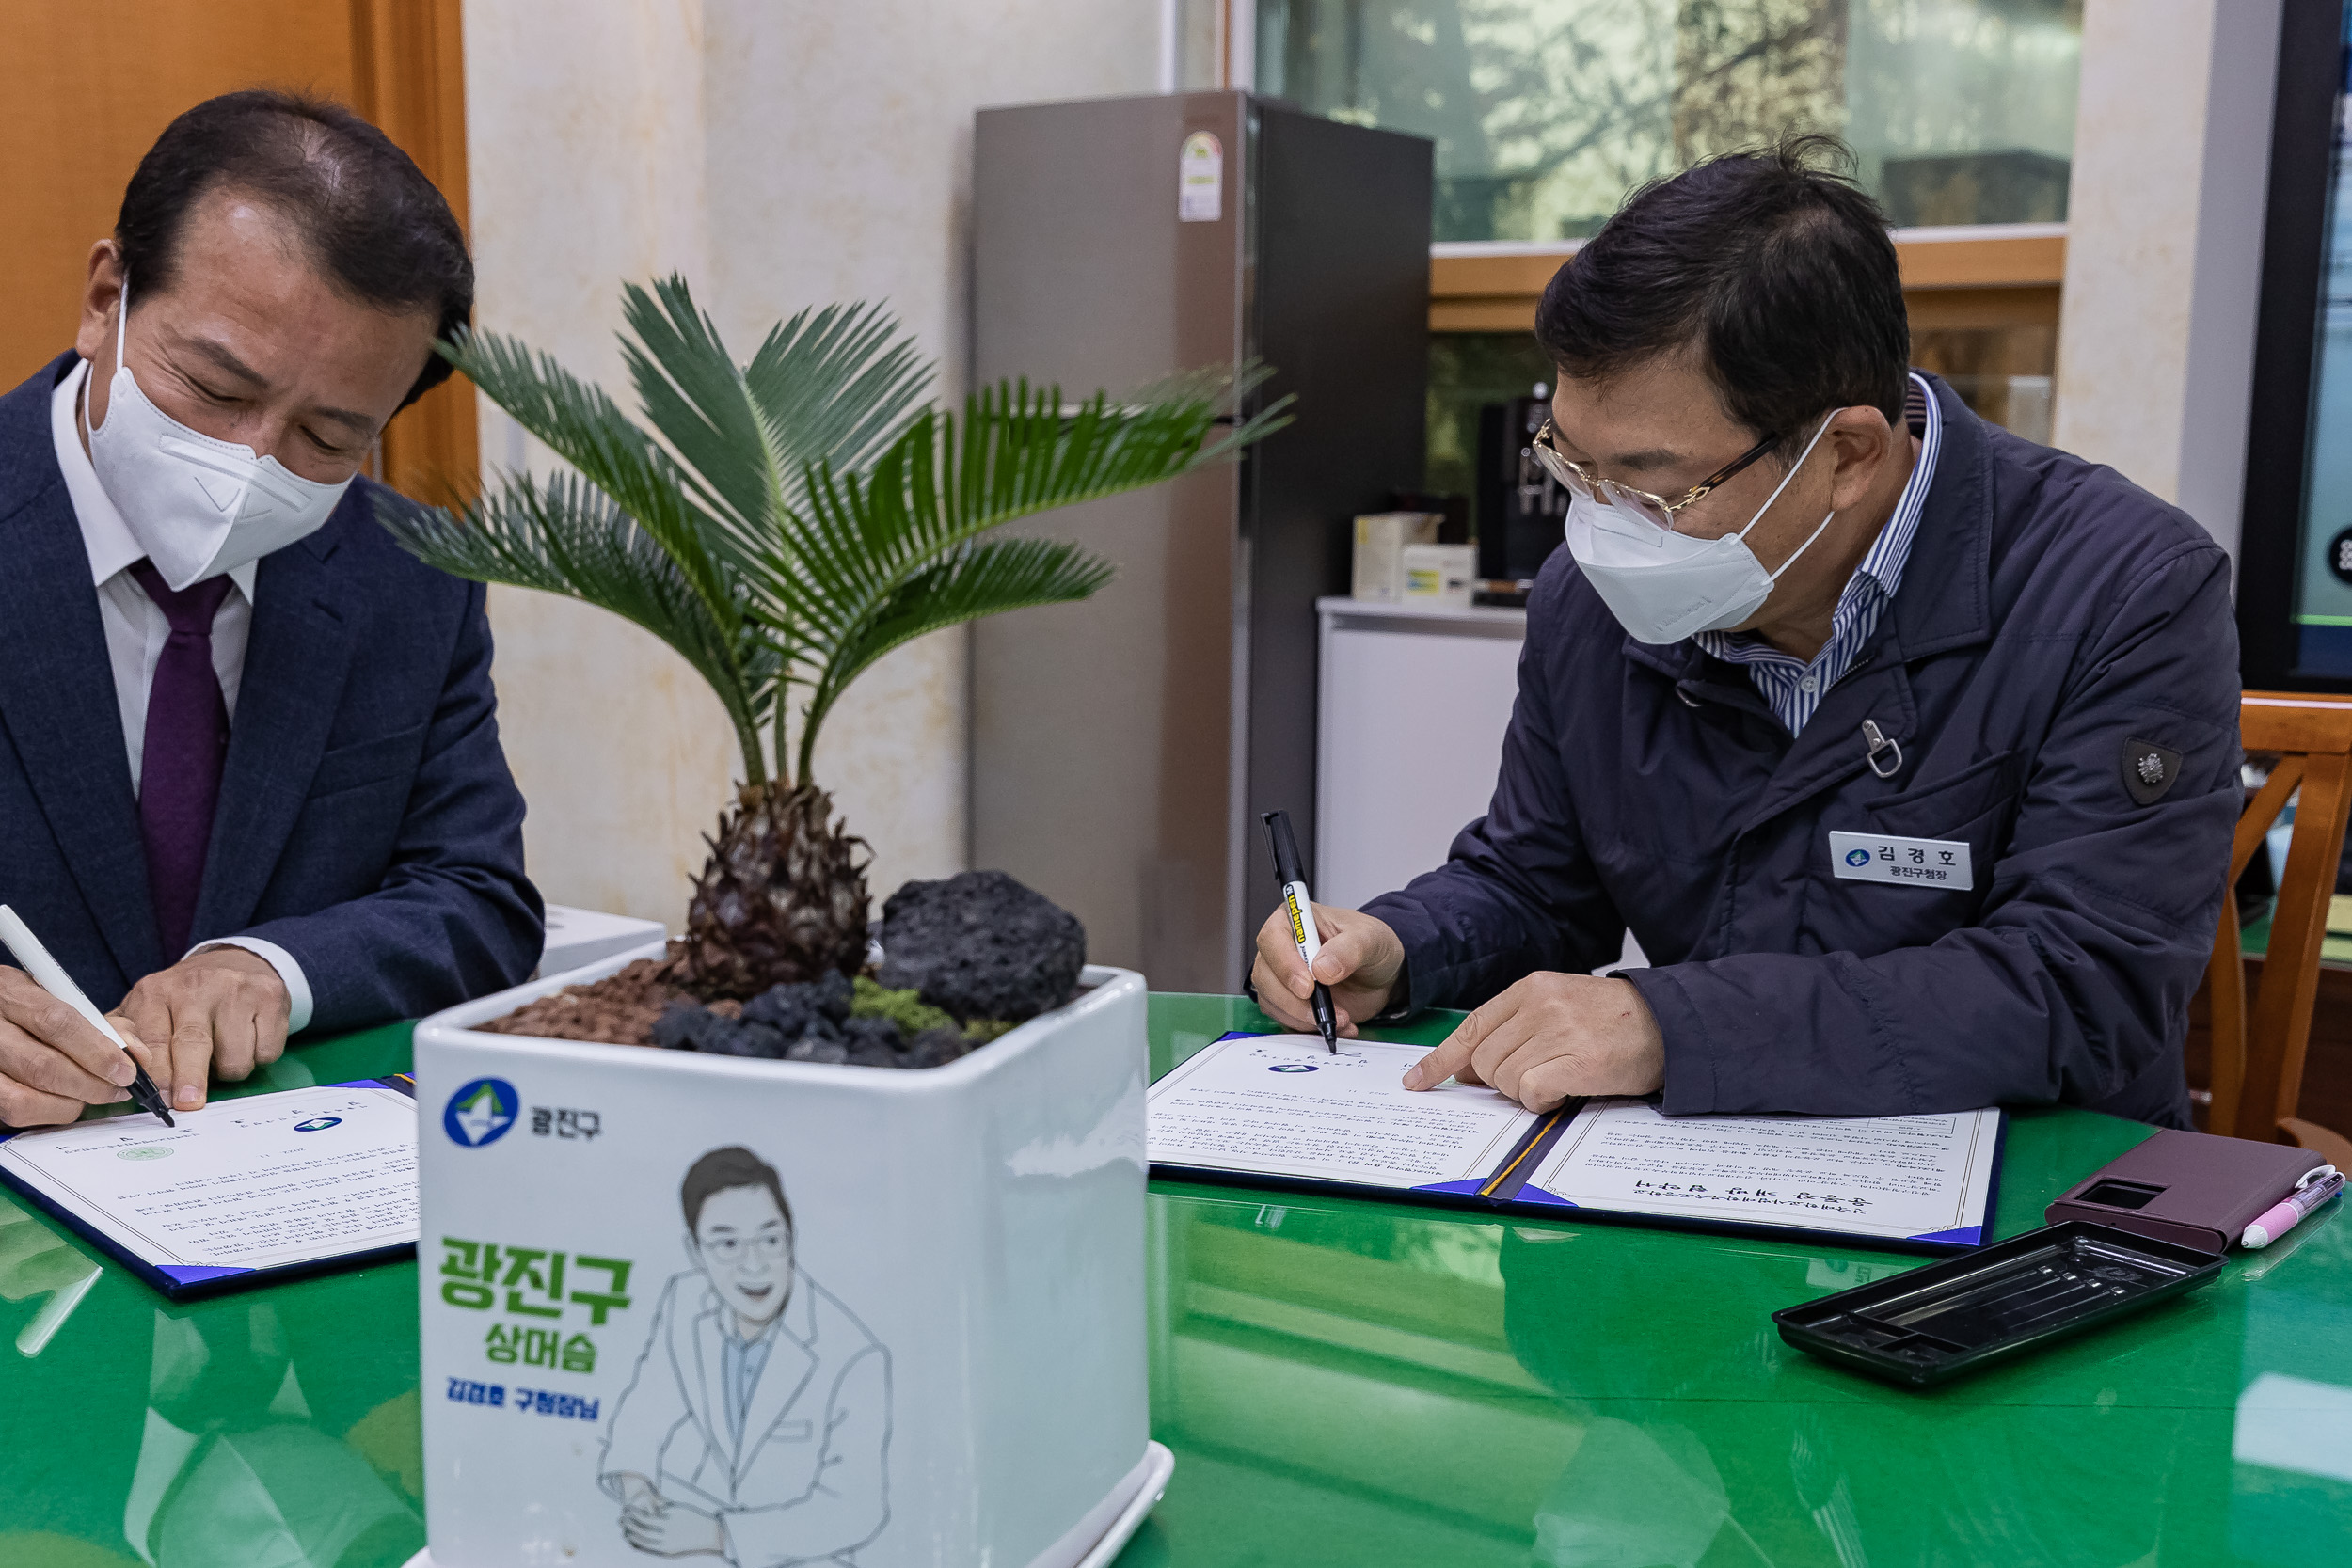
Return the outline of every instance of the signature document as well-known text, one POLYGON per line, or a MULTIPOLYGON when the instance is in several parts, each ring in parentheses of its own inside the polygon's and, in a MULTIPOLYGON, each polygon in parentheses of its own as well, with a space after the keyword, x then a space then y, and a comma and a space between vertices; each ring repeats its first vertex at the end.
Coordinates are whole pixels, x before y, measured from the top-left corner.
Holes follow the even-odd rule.
POLYGON ((1405 1091, 1399 1079, 1426 1048, 1356 1040, 1330 1055, 1313 1036, 1228 1035, 1167 1073, 1149 1092, 1149 1159, 1156 1176, 1365 1192, 1525 1212, 1578 1212, 1662 1223, 1816 1232, 1901 1245, 1971 1248, 1986 1241, 2003 1124, 1999 1109, 1870 1118, 1753 1116, 1668 1117, 1644 1100, 1575 1100, 1549 1113, 1531 1113, 1491 1088, 1451 1083, 1432 1091, 1405 1091))
POLYGON ((0 1143, 0 1177, 170 1295, 397 1253, 414 1245, 418 1233, 415 1101, 393 1081, 290 1090, 215 1101, 167 1128, 146 1117, 118 1116, 12 1134, 0 1143))

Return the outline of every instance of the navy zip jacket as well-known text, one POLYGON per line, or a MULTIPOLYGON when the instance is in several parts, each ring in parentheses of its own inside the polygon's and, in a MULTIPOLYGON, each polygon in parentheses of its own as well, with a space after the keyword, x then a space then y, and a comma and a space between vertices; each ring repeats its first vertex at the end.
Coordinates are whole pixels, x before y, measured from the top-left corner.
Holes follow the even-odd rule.
POLYGON ((1689 641, 1655 648, 1630 640, 1563 550, 1554 551, 1532 594, 1518 693, 1488 815, 1455 839, 1447 865, 1366 905, 1403 939, 1410 1008, 1476 1006, 1534 971, 1586 972, 1615 959, 1629 926, 1655 968, 1627 971, 1662 1028, 1666 1113, 1901 1114, 2058 1101, 2172 1126, 2188 1126, 2182 1055, 2188 1004, 2213 947, 2240 792, 2238 658, 2225 554, 2193 520, 2107 469, 2027 442, 1979 420, 1934 378, 1945 439, 1900 588, 1854 665, 1793 739, 1740 667, 1711 658, 1689 641), (1834 875, 1829 833, 1838 832, 1967 844, 1974 881, 1966 890, 1850 879, 1834 875), (1869 763, 1866 719, 1900 746, 1901 765, 1883 779, 1869 763))
MULTIPOLYGON (((519 982, 536 964, 544 941, 542 902, 523 872, 522 802, 499 746, 484 588, 428 568, 398 548, 373 516, 377 486, 358 478, 319 531, 260 560, 248 642, 192 932, 196 942, 246 933, 279 944, 298 961, 314 998, 310 1030, 323 1033, 425 1013, 519 982)), ((138 979, 181 958, 161 948, 109 657, 86 546, 55 451, 51 395, 76 358, 67 354, 0 400, 0 891, 99 1007, 113 1008, 138 979)))

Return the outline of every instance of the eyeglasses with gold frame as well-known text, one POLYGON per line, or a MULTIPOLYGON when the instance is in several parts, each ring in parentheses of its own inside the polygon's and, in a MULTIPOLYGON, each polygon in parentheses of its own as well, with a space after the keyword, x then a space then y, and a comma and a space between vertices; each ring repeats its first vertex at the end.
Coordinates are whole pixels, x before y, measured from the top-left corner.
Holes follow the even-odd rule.
POLYGON ((1661 530, 1672 531, 1676 514, 1696 502, 1766 454, 1783 438, 1779 433, 1769 434, 1742 454, 1688 490, 1679 500, 1669 501, 1660 496, 1600 476, 1586 465, 1565 458, 1553 444, 1553 423, 1548 417, 1530 443, 1532 451, 1549 473, 1574 495, 1592 499, 1619 500, 1661 530))

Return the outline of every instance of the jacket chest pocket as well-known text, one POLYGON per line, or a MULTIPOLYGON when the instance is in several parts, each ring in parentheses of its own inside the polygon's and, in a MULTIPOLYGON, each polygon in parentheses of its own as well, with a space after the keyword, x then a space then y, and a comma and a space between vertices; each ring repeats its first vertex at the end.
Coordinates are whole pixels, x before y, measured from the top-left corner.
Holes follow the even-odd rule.
POLYGON ((1998 845, 1991 830, 2006 823, 2018 793, 2020 769, 2015 750, 1990 756, 1925 789, 1914 789, 1868 803, 1864 809, 1865 831, 1898 836, 1967 840, 1976 850, 1980 843, 1972 833, 1983 834, 1981 861, 1998 845))
POLYGON ((314 800, 368 785, 398 782, 404 793, 421 756, 428 726, 421 724, 387 736, 342 746, 324 752, 310 783, 309 798, 314 800))
POLYGON ((1825 892, 1816 895, 1810 927, 1824 951, 1851 950, 1867 954, 1925 943, 1974 919, 1989 890, 1995 857, 2006 842, 2022 774, 2014 750, 1979 761, 1946 781, 1871 802, 1859 811, 1833 809, 1823 815, 1820 841, 1812 849, 1825 892), (1836 875, 1827 831, 1839 829, 1887 840, 1926 840, 1966 845, 1970 875, 1966 888, 1887 882, 1836 875))
POLYGON ((770 1441, 801 1442, 808 1440, 813 1435, 813 1423, 807 1418, 778 1421, 768 1433, 770 1441))

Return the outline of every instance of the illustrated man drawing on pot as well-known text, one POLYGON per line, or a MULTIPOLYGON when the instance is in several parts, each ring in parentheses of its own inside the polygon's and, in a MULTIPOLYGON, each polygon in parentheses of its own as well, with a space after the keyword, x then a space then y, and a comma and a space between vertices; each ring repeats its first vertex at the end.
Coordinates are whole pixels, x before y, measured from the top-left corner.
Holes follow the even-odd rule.
POLYGON ((600 1484, 623 1504, 619 1528, 633 1547, 660 1557, 715 1554, 742 1568, 816 1561, 849 1563, 888 1523, 886 1476, 891 1401, 889 1354, 847 1308, 797 1267, 791 1211, 776 1170, 746 1148, 710 1150, 688 1170, 680 1189, 688 1254, 696 1266, 669 1280, 628 1387, 618 1400, 599 1472, 600 1484))
MULTIPOLYGON (((1661 1094, 1665 1113, 1908 1114, 2054 1101, 2186 1128, 2186 1009, 2211 951, 2240 798, 2238 659, 2225 553, 2194 519, 2116 474, 1979 419, 1942 379, 1911 370, 1906 301, 1883 213, 1836 165, 1851 157, 1828 137, 1717 158, 1639 191, 1549 283, 1535 332, 1558 370, 1550 420, 1530 451, 1570 497, 1565 539, 1532 590, 1516 703, 1488 813, 1455 838, 1445 864, 1358 910, 1319 907, 1315 979, 1330 985, 1343 1028, 1438 1006, 1476 1010, 1405 1079, 1408 1088, 1482 1082, 1541 1112, 1577 1096, 1661 1094), (1629 929, 1654 967, 1615 969, 1629 929)), ((1272 1017, 1307 1030, 1311 985, 1279 910, 1259 933, 1252 987, 1272 1017)))

